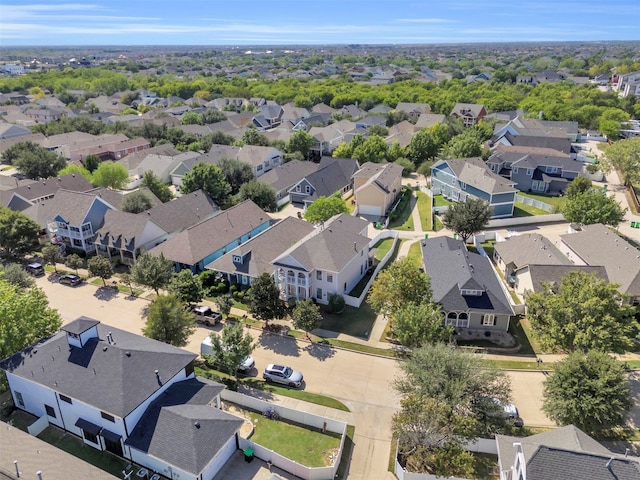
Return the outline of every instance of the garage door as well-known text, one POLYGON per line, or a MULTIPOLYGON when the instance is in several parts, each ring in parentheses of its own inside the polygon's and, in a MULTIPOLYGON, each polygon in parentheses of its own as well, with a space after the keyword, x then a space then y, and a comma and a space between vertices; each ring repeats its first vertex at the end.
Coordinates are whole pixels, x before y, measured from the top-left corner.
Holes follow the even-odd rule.
POLYGON ((213 478, 224 465, 237 449, 235 434, 229 440, 219 451, 212 463, 207 467, 206 472, 205 478, 213 478))
POLYGON ((361 215, 365 215, 380 216, 382 215, 381 208, 382 207, 376 206, 366 205, 362 205, 358 207, 358 213, 361 215))

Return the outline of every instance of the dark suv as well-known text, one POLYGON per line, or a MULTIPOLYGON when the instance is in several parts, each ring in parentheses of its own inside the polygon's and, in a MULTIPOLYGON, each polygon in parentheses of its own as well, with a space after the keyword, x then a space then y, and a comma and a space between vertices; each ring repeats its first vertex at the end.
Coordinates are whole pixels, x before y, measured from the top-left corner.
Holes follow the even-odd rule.
POLYGON ((40 263, 35 262, 30 264, 29 264, 25 267, 28 273, 29 273, 34 276, 41 276, 45 274, 44 266, 40 263))
POLYGON ((63 276, 59 279, 59 283, 62 284, 71 286, 75 286, 79 284, 83 281, 83 279, 77 275, 72 274, 68 274, 63 276))

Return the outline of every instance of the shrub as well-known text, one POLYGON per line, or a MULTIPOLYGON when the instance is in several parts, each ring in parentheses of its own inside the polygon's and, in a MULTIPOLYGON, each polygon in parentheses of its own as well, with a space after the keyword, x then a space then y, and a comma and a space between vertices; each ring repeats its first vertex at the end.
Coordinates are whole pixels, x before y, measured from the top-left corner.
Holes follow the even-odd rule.
POLYGON ((253 289, 249 288, 245 291, 245 297, 249 298, 251 295, 252 290, 253 289))
POLYGON ((297 298, 295 297, 289 297, 287 300, 287 302, 289 309, 293 310, 295 307, 297 303, 297 298))
POLYGON ((328 311, 333 314, 343 313, 346 304, 344 298, 344 297, 336 293, 329 295, 328 306, 328 311))
POLYGON ((220 282, 217 286, 217 293, 224 293, 222 294, 229 292, 229 286, 228 284, 224 282, 220 282))
POLYGON ((235 297, 235 295, 238 291, 238 286, 235 284, 234 284, 230 286, 230 291, 235 297))
POLYGON ((212 270, 206 270, 202 272, 199 274, 203 287, 211 287, 216 285, 216 278, 217 272, 216 272, 212 270))

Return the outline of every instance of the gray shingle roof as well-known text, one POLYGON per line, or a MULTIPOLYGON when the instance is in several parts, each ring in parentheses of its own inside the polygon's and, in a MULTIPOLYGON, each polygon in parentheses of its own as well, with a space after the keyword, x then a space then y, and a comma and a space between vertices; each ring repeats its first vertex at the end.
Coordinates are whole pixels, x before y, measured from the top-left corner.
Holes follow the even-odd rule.
POLYGON ((308 198, 310 202, 321 196, 329 197, 349 184, 353 175, 358 170, 358 164, 357 160, 351 159, 327 157, 322 157, 321 161, 316 171, 306 176, 306 180, 315 188, 315 193, 308 198))
POLYGON ((546 282, 554 284, 559 284, 568 273, 574 271, 581 271, 589 274, 595 274, 597 278, 609 282, 606 270, 603 266, 560 265, 545 265, 529 264, 529 270, 534 292, 539 292, 542 282, 546 282))
POLYGON ((167 232, 179 232, 197 223, 214 215, 219 211, 219 207, 210 198, 206 193, 201 190, 197 190, 166 203, 159 205, 148 210, 147 213, 153 221, 167 232))
POLYGON ((431 283, 434 302, 441 304, 444 312, 455 311, 471 311, 513 315, 509 300, 501 287, 500 282, 488 258, 472 252, 468 252, 463 242, 447 237, 440 237, 421 241, 422 255, 426 274, 431 277, 431 283), (483 290, 483 294, 479 296, 463 295, 459 292, 462 288, 483 290))
POLYGON ((305 177, 318 169, 318 164, 308 161, 293 160, 284 164, 278 166, 267 172, 258 178, 259 182, 264 183, 273 187, 277 191, 290 187, 305 177))
POLYGON ((150 250, 149 254, 158 255, 163 254, 165 258, 188 265, 194 265, 213 253, 239 238, 265 222, 271 220, 270 216, 249 199, 216 215, 189 227, 177 235, 150 250))
POLYGON ((283 261, 289 256, 296 260, 307 272, 315 269, 339 272, 353 259, 355 255, 366 247, 371 239, 361 234, 368 225, 368 221, 345 214, 340 214, 326 222, 325 226, 318 228, 273 261, 273 265, 287 265, 283 261))
POLYGON ((95 242, 97 244, 120 249, 125 249, 132 252, 141 245, 137 244, 142 237, 145 227, 152 221, 147 214, 137 214, 110 210, 105 213, 104 223, 102 227, 96 231, 97 235, 95 242))
POLYGON ((640 296, 640 251, 628 242, 617 235, 607 227, 602 224, 594 224, 592 225, 584 225, 581 232, 562 235, 561 240, 585 262, 590 266, 601 265, 605 267, 609 281, 619 283, 621 291, 633 296, 640 296))
POLYGON ((402 174, 402 167, 399 165, 394 163, 378 164, 370 162, 366 162, 357 172, 353 174, 353 177, 361 177, 368 178, 370 183, 374 183, 387 193, 389 193, 391 187, 394 183, 402 174))
POLYGON ((559 249, 545 237, 539 234, 526 234, 524 235, 509 237, 506 241, 500 242, 496 242, 494 245, 495 252, 501 257, 505 264, 513 263, 516 268, 522 267, 529 264, 548 265, 572 265, 567 257, 563 255, 559 249))
POLYGON ((514 183, 507 179, 491 171, 480 157, 475 157, 466 159, 457 159, 441 160, 433 165, 434 168, 444 163, 448 164, 451 169, 455 174, 459 181, 475 187, 485 192, 494 194, 516 192, 517 190, 513 187, 514 183))
POLYGON ((193 378, 172 385, 153 402, 142 417, 126 441, 127 445, 147 453, 191 474, 199 475, 224 445, 239 429, 243 423, 242 419, 209 405, 225 387, 221 385, 201 378, 193 378))
POLYGON ((95 201, 102 201, 94 193, 88 192, 77 192, 59 189, 53 198, 42 203, 37 211, 39 224, 41 222, 52 222, 57 215, 71 225, 79 226, 83 223, 90 208, 95 201))
POLYGON ((263 273, 273 273, 274 269, 271 262, 294 244, 314 230, 313 224, 294 217, 287 217, 253 238, 206 266, 206 268, 226 273, 247 275, 254 278, 263 273), (246 258, 245 262, 240 264, 232 262, 235 254, 246 258))
MULTIPOLYGON (((156 368, 161 378, 168 381, 195 359, 196 355, 173 346, 102 324, 97 324, 99 338, 89 339, 83 348, 70 347, 64 331, 24 349, 0 363, 0 368, 116 416, 125 417, 160 388, 155 373, 156 368), (110 343, 105 339, 110 331, 116 343, 110 343)), ((74 321, 64 327, 67 332, 85 331, 90 323, 96 321, 85 317, 79 317, 77 326, 74 321)))

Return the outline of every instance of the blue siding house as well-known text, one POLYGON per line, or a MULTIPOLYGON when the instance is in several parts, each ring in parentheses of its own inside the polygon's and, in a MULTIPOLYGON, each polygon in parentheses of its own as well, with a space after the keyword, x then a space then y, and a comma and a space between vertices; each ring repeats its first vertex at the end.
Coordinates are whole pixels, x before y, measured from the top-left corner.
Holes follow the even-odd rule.
POLYGON ((515 198, 517 191, 511 181, 491 171, 480 157, 473 158, 441 160, 432 166, 432 182, 431 187, 434 194, 442 194, 445 198, 455 201, 464 201, 468 198, 480 199, 488 203, 492 208, 493 213, 492 218, 512 217, 513 213, 515 198))
POLYGON ((244 243, 266 229, 273 224, 274 220, 251 200, 247 200, 197 224, 184 230, 165 242, 149 250, 150 255, 163 255, 174 262, 176 272, 189 267, 194 273, 202 272, 206 265, 221 257, 231 250, 244 243))

